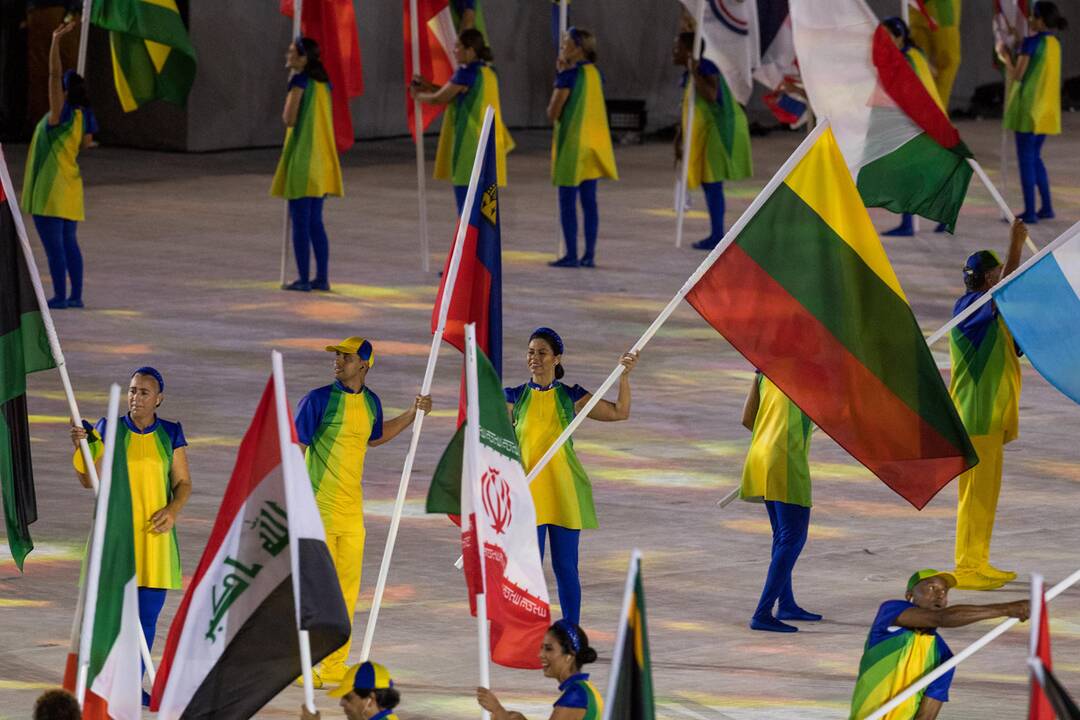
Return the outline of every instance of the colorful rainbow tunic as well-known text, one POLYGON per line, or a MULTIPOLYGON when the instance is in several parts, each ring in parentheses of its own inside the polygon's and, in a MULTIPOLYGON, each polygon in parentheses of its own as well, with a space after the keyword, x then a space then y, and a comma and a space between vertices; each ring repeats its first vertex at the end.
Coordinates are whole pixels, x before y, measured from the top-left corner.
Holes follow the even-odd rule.
POLYGON ((445 111, 436 154, 434 178, 449 180, 455 185, 468 185, 487 106, 491 105, 495 111, 495 121, 498 185, 506 186, 506 156, 514 147, 514 143, 502 119, 497 75, 491 67, 479 61, 457 68, 449 83, 468 87, 466 91, 459 94, 452 100, 445 111))
POLYGON ((750 501, 775 501, 811 507, 811 484, 808 461, 809 443, 812 424, 809 418, 767 378, 759 372, 757 379, 760 401, 754 424, 751 444, 744 466, 740 498, 750 501))
POLYGON ((287 129, 281 156, 272 183, 271 192, 273 196, 292 200, 306 197, 343 196, 343 181, 335 141, 331 100, 331 89, 328 83, 310 79, 306 73, 298 73, 289 81, 289 88, 300 87, 303 93, 295 125, 287 129))
MULTIPOLYGON (((697 70, 703 77, 716 76, 719 81, 718 96, 716 102, 710 102, 700 94, 695 93, 695 107, 688 172, 688 188, 697 188, 703 183, 713 183, 729 180, 737 180, 752 176, 752 165, 748 124, 744 110, 734 98, 718 67, 708 59, 702 58, 697 70)), ((684 73, 683 122, 684 128, 689 105, 690 85, 684 73)))
POLYGON ((23 188, 22 207, 28 214, 62 218, 75 221, 85 220, 83 184, 77 158, 82 147, 85 135, 91 135, 97 131, 97 121, 92 111, 65 103, 57 125, 48 125, 48 114, 40 120, 33 133, 28 155, 23 188))
MULTIPOLYGON (((862 720, 904 689, 931 670, 952 657, 951 650, 936 631, 916 631, 894 625, 902 612, 916 605, 904 600, 890 600, 881 605, 867 638, 851 703, 850 720, 862 720)), ((885 716, 885 720, 911 720, 915 715, 924 694, 946 703, 954 672, 950 670, 919 693, 885 716)))
MULTIPOLYGON (((117 459, 126 457, 126 468, 131 491, 137 584, 141 587, 168 589, 182 588, 179 553, 175 525, 169 532, 158 534, 150 530, 150 517, 174 499, 170 474, 175 450, 186 446, 187 442, 180 423, 156 418, 148 428, 140 431, 126 414, 118 425, 116 437, 117 459)), ((104 450, 102 440, 105 434, 106 418, 101 418, 95 426, 96 436, 89 439, 95 461, 102 456, 104 450)), ((86 473, 86 467, 81 453, 76 449, 72 462, 79 473, 86 473)))
POLYGON ((350 528, 360 532, 363 527, 363 503, 362 480, 365 458, 369 443, 382 437, 383 414, 380 398, 365 386, 355 393, 336 380, 331 384, 311 391, 301 399, 297 410, 296 425, 299 442, 307 446, 306 462, 319 511, 329 532, 346 533, 350 528))
MULTIPOLYGON (((575 416, 575 403, 589 393, 578 385, 569 387, 556 380, 551 386, 543 387, 531 382, 505 390, 506 401, 513 406, 512 415, 525 469, 528 473, 575 416)), ((592 529, 598 527, 590 482, 574 451, 572 440, 567 441, 530 485, 535 506, 538 525, 550 524, 570 529, 592 529)))
POLYGON ((594 63, 582 62, 573 68, 560 72, 555 83, 556 89, 569 89, 570 93, 554 128, 551 156, 552 160, 552 179, 554 185, 575 187, 588 180, 603 178, 618 179, 600 74, 594 63))
POLYGON ((586 710, 582 720, 602 720, 604 704, 601 695, 597 689, 590 681, 588 673, 578 673, 570 677, 559 685, 559 690, 563 693, 555 703, 552 706, 586 710))
POLYGON ((1061 47, 1057 38, 1045 31, 1024 39, 1020 54, 1029 56, 1029 63, 1022 78, 1011 85, 1009 92, 1004 119, 1005 129, 1040 134, 1061 134, 1061 47))
MULTIPOLYGON (((1006 444, 1018 436, 1019 399, 1021 388, 1021 372, 1015 343, 1005 323, 992 303, 987 303, 950 332, 950 351, 952 370, 950 393, 967 432, 973 436, 1003 433, 1006 444)), ((954 315, 959 313, 980 297, 982 293, 970 292, 961 297, 955 305, 954 315)))

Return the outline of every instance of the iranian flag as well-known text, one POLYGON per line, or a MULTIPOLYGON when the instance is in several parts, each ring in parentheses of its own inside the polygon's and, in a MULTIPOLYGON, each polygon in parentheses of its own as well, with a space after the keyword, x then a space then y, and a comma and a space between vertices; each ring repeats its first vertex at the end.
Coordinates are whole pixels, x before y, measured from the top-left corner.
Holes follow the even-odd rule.
POLYGON ((490 626, 491 659, 502 666, 531 669, 539 668, 538 650, 550 622, 549 601, 537 541, 535 508, 522 464, 518 442, 508 415, 500 379, 490 361, 476 345, 474 324, 466 326, 466 370, 468 405, 465 447, 461 477, 462 545, 466 582, 472 615, 477 615, 477 596, 482 593, 490 626))
POLYGON ((804 85, 812 108, 819 119, 828 120, 866 207, 884 207, 894 212, 916 214, 943 224, 952 232, 973 172, 968 162, 972 154, 918 75, 864 0, 791 0, 790 7, 795 46, 804 85))
POLYGON ((314 664, 347 641, 351 628, 288 406, 279 356, 275 353, 275 375, 267 384, 253 420, 240 445, 237 461, 203 556, 173 622, 155 682, 151 707, 161 720, 220 717, 250 717, 301 674, 300 631, 306 631, 314 664))
POLYGON ((122 456, 116 463, 116 433, 120 387, 114 384, 111 388, 101 480, 96 506, 87 579, 87 601, 83 610, 79 664, 86 674, 86 698, 94 696, 91 703, 104 709, 113 720, 138 720, 141 716, 141 677, 140 634, 134 540, 132 532, 132 504, 127 465, 122 456))

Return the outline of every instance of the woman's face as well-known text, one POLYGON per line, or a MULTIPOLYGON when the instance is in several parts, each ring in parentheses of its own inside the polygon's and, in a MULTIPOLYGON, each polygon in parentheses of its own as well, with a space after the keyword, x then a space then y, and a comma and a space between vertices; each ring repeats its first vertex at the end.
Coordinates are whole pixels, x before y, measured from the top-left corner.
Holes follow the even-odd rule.
POLYGON ((564 35, 560 48, 560 54, 565 61, 570 62, 576 62, 584 57, 581 49, 573 40, 569 33, 564 35))
POLYGON ((552 633, 547 632, 541 644, 539 656, 545 677, 560 679, 573 674, 575 669, 575 658, 573 654, 565 653, 559 641, 552 633))
POLYGON ((129 412, 134 418, 147 419, 153 416, 160 402, 161 396, 156 379, 148 375, 136 374, 130 380, 128 392, 128 400, 129 412))
POLYGON ((459 41, 455 42, 454 52, 454 56, 457 63, 461 65, 465 65, 475 61, 477 58, 476 52, 471 48, 465 46, 459 41))
POLYGON ((298 71, 302 71, 306 67, 307 61, 307 57, 300 54, 297 50, 295 43, 290 44, 286 54, 286 66, 291 69, 298 71))
POLYGON ((527 351, 527 363, 530 373, 537 377, 553 375, 560 356, 555 355, 554 351, 547 341, 541 338, 533 338, 529 343, 527 351))

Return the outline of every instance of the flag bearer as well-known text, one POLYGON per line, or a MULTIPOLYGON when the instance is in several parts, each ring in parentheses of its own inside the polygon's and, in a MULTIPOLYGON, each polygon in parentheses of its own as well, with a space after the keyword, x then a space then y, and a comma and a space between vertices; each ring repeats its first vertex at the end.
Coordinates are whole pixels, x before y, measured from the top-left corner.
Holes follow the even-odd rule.
MULTIPOLYGON (((541 560, 545 550, 545 536, 550 542, 552 561, 563 617, 575 624, 580 621, 581 588, 578 570, 580 530, 598 527, 590 482, 569 439, 531 482, 530 487, 535 504, 541 560)), ((562 363, 564 345, 558 334, 550 328, 541 327, 530 335, 526 358, 531 378, 527 383, 505 390, 506 401, 513 420, 525 471, 529 473, 579 411, 588 403, 592 395, 579 385, 568 386, 560 382, 565 372, 562 363)), ((625 353, 619 361, 625 368, 620 378, 617 402, 602 400, 588 413, 590 418, 602 421, 619 421, 629 419, 631 404, 629 374, 638 360, 638 353, 625 353)))
POLYGON ((949 103, 953 86, 961 60, 960 34, 961 0, 925 0, 925 12, 921 10, 910 14, 911 32, 915 44, 924 49, 932 66, 937 93, 947 109, 949 103), (929 26, 931 17, 935 27, 929 26))
MULTIPOLYGON (((377 663, 366 661, 349 668, 340 685, 329 693, 330 697, 340 698, 339 704, 348 720, 399 720, 393 711, 400 703, 401 697, 385 667, 377 663)), ((302 705, 301 720, 321 720, 320 712, 310 713, 302 705)))
POLYGON ((46 252, 53 288, 53 297, 48 300, 48 306, 53 309, 82 308, 83 262, 77 239, 77 223, 85 219, 82 178, 77 159, 81 149, 93 147, 93 136, 98 130, 96 118, 90 107, 84 79, 72 69, 63 71, 59 48, 63 37, 77 28, 79 24, 73 21, 62 25, 53 32, 49 58, 48 94, 49 111, 35 127, 28 154, 23 190, 22 207, 31 215, 46 252), (66 288, 69 276, 71 285, 69 295, 66 288))
MULTIPOLYGON (((408 410, 384 422, 380 398, 366 385, 366 377, 374 362, 372 343, 360 337, 350 337, 324 349, 334 354, 334 383, 307 392, 298 405, 295 422, 299 443, 304 446, 307 467, 326 534, 327 545, 335 565, 350 620, 353 615, 360 586, 365 538, 362 479, 367 449, 390 441, 413 423, 417 409, 430 412, 431 396, 417 396, 408 410)), ((320 688, 325 683, 340 683, 345 676, 351 640, 326 658, 313 673, 313 684, 320 688)))
MULTIPOLYGON (((951 376, 950 393, 979 458, 978 464, 960 476, 955 548, 956 578, 960 589, 994 590, 1017 576, 1014 572, 999 570, 990 564, 989 551, 1002 476, 1003 446, 1017 437, 1021 376, 1018 356, 1020 352, 992 300, 950 331, 951 376)), ((1018 219, 1012 226, 1009 250, 1004 267, 993 251, 982 250, 969 256, 964 269, 965 294, 955 303, 954 316, 963 311, 1019 265, 1021 248, 1027 234, 1024 224, 1018 219)))
POLYGON ((343 185, 334 132, 329 78, 320 58, 318 43, 311 38, 299 37, 288 47, 285 63, 291 72, 282 119, 286 127, 286 134, 281 156, 272 182, 271 195, 288 199, 294 250, 299 278, 284 288, 293 291, 329 290, 328 269, 328 239, 323 222, 323 206, 326 195, 343 196, 343 185), (310 277, 310 257, 313 251, 316 263, 315 278, 310 277))

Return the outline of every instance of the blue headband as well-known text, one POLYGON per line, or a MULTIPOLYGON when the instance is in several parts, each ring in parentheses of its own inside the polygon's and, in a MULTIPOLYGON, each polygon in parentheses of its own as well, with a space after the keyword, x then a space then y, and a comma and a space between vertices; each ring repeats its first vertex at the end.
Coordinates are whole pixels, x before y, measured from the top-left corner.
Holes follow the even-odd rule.
POLYGON ((581 37, 580 33, 576 27, 572 26, 567 29, 567 33, 576 46, 581 47, 581 37))
POLYGON ((562 340, 556 331, 548 327, 539 327, 531 334, 530 339, 539 338, 545 339, 551 344, 556 355, 562 355, 564 351, 564 345, 562 340))
POLYGON ((164 392, 165 383, 164 382, 163 377, 159 371, 152 367, 148 366, 143 366, 134 371, 131 376, 132 378, 136 375, 143 375, 153 377, 157 382, 159 386, 159 392, 164 392))
POLYGON ((574 624, 565 619, 559 619, 553 626, 559 628, 567 637, 572 651, 575 655, 581 651, 581 644, 578 630, 574 624))

